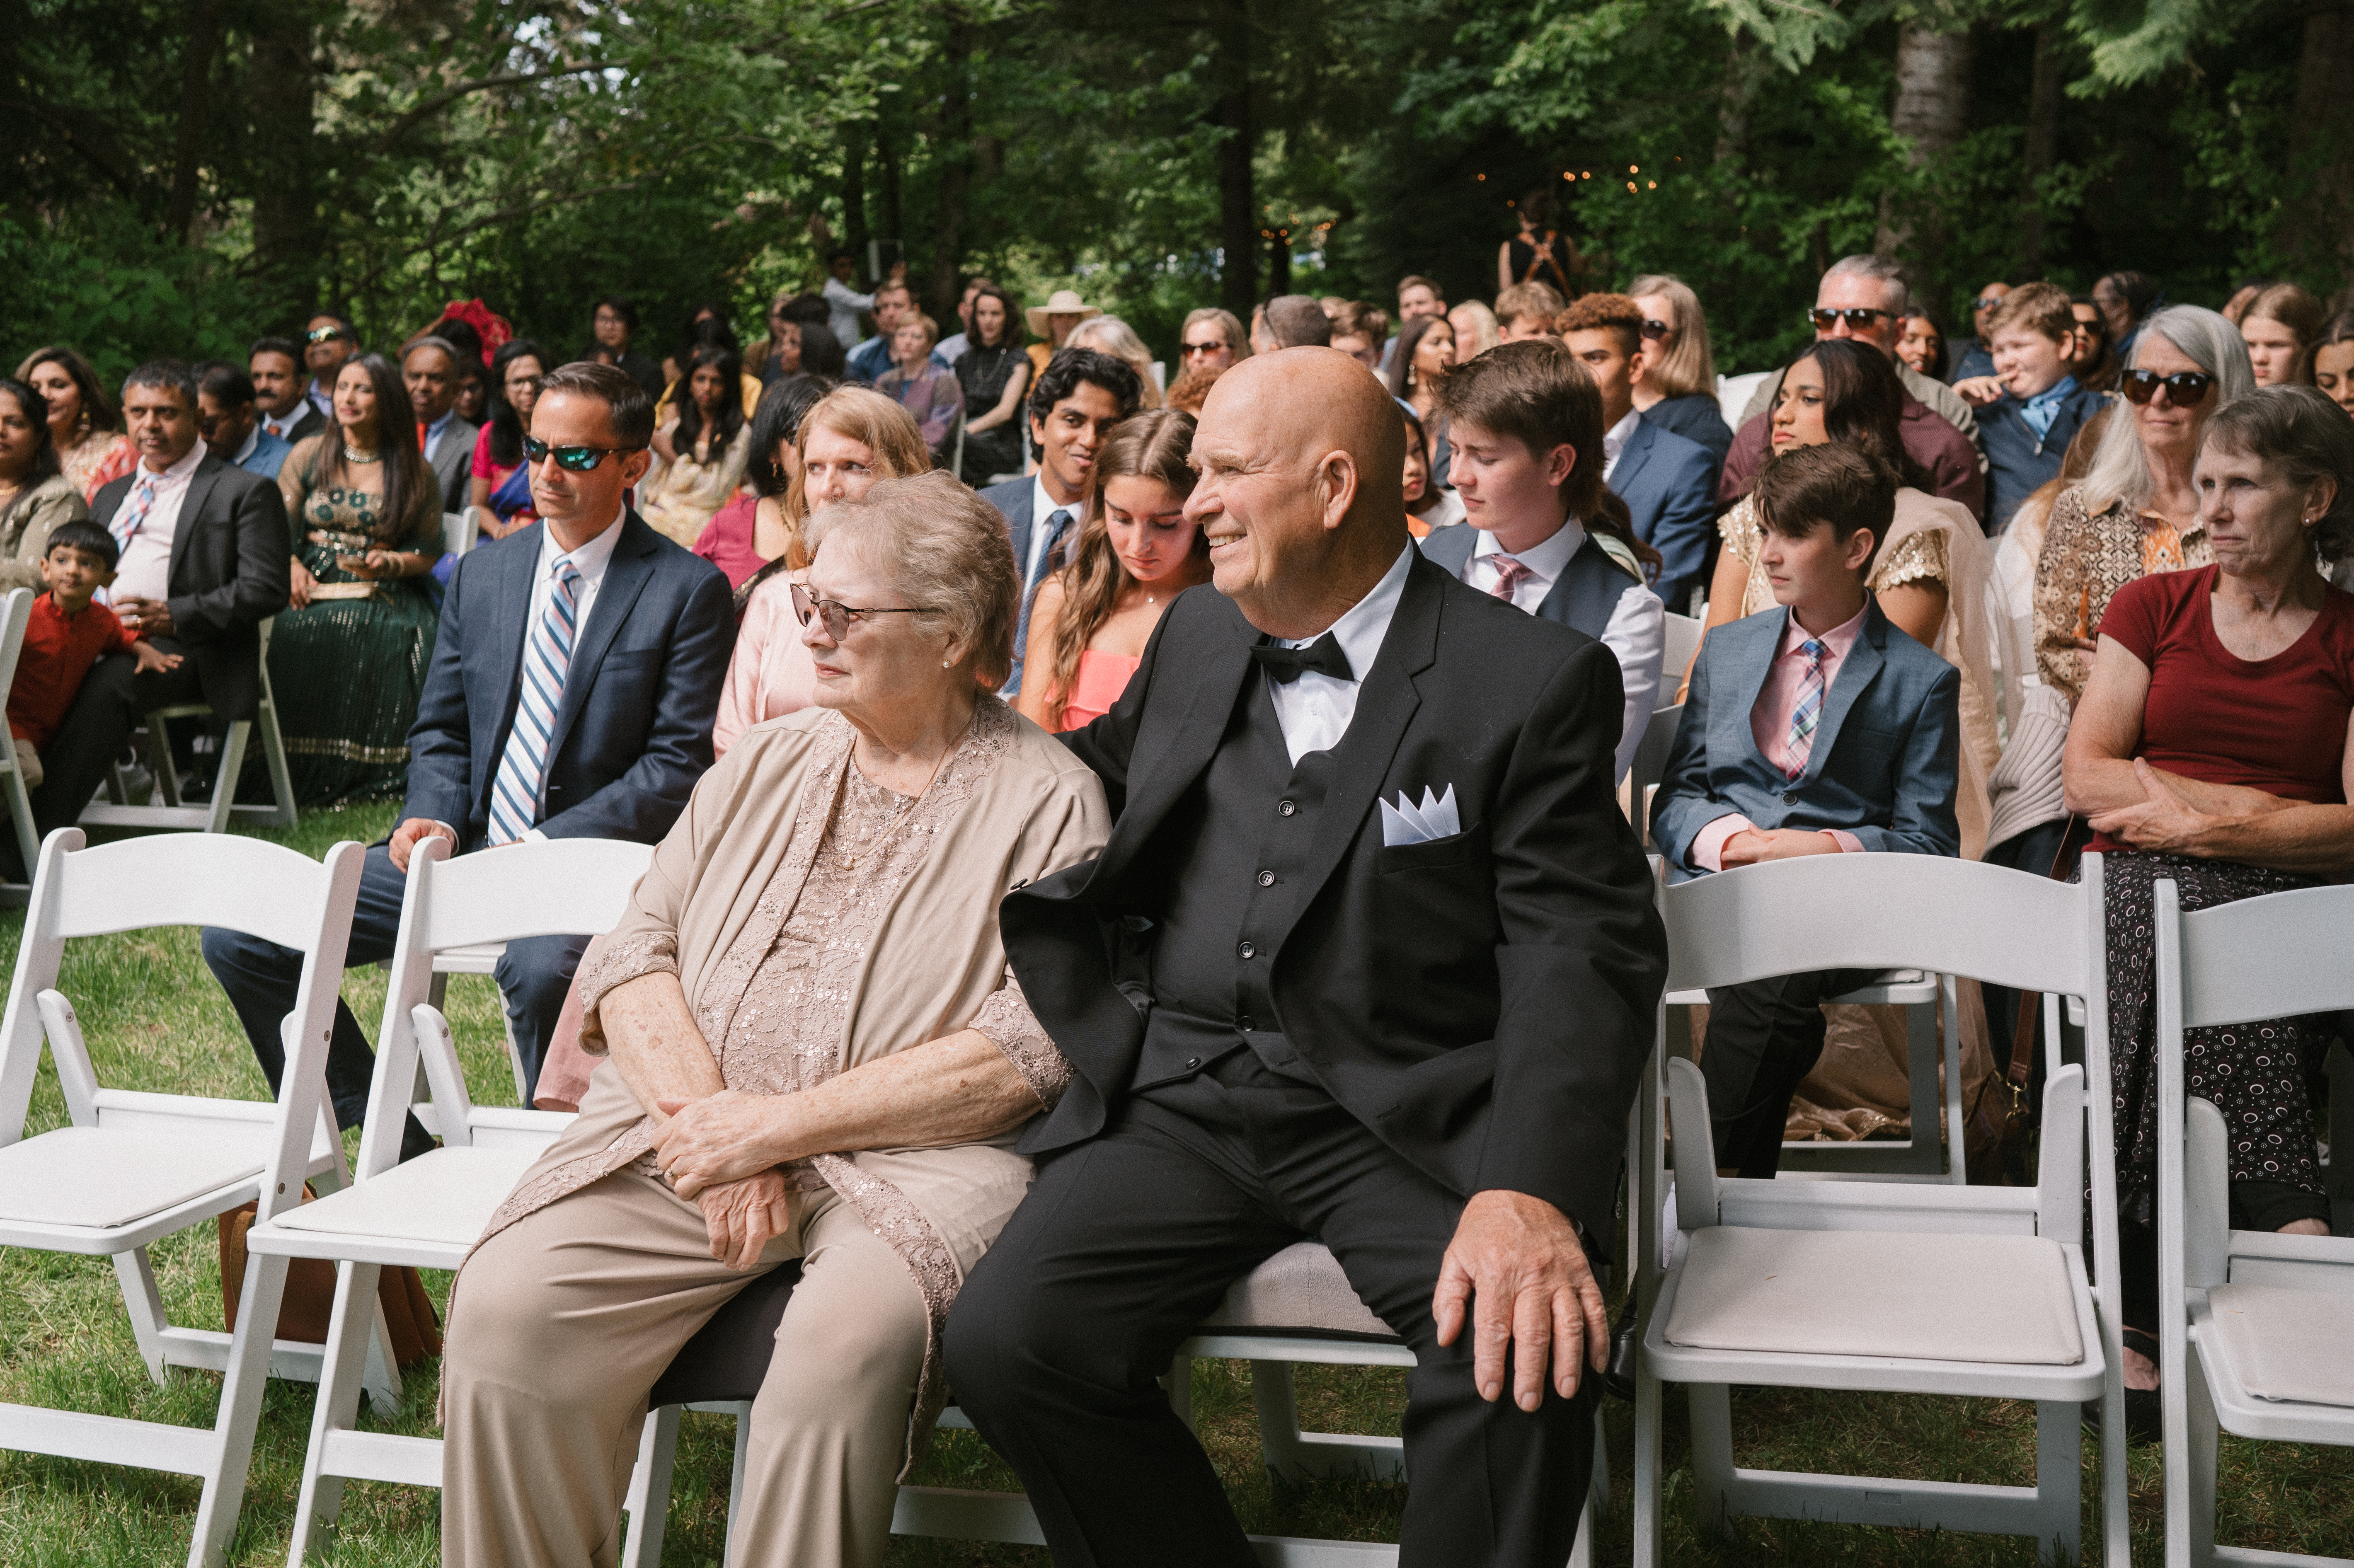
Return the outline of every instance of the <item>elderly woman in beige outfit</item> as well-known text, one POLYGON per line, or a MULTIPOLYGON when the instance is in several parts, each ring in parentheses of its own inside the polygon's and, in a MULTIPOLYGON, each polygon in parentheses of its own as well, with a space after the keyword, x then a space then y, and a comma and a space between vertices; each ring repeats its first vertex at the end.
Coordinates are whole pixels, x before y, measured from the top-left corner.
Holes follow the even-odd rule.
POLYGON ((791 1261, 801 1267, 752 1414, 742 1503, 731 1523, 731 1562, 810 1568, 881 1563, 897 1489, 943 1403, 938 1333, 960 1285, 1028 1188, 1030 1164, 1011 1147, 1019 1126, 1057 1099, 1070 1070, 1033 1017, 1004 960, 995 914, 1003 892, 1096 854, 1109 829, 1100 784, 1057 743, 987 693, 1006 673, 1018 584, 995 514, 946 475, 886 482, 811 519, 814 556, 797 605, 817 673, 817 706, 751 728, 700 785, 599 958, 580 975, 584 1047, 601 1057, 572 1127, 525 1174, 459 1275, 444 1364, 444 1561, 454 1568, 610 1564, 649 1390, 686 1340, 753 1277, 791 1261))

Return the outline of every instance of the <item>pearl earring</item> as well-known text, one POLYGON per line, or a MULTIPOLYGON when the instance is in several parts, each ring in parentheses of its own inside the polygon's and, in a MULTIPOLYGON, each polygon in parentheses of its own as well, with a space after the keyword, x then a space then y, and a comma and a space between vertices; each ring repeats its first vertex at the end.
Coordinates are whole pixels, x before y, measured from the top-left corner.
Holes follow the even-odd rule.
POLYGON ((941 667, 946 668, 951 668, 953 661, 943 660, 941 667))

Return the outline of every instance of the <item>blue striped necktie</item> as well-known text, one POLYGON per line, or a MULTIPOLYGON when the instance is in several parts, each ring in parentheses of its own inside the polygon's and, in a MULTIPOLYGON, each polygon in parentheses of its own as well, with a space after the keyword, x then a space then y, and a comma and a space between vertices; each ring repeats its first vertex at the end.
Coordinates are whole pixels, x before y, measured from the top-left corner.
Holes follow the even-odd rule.
POLYGON ((553 583, 546 610, 532 633, 525 650, 515 716, 494 781, 490 824, 490 842, 495 846, 518 841, 535 824, 563 691, 578 632, 578 587, 581 574, 567 556, 557 558, 551 569, 553 583))
POLYGON ((1799 651, 1807 654, 1808 665, 1792 715, 1784 769, 1788 781, 1796 783, 1806 773, 1810 758, 1813 741, 1821 713, 1826 689, 1822 670, 1822 658, 1828 648, 1820 640, 1810 638, 1801 643, 1799 651))
POLYGON ((1009 683, 1009 694, 1018 692, 1023 677, 1029 631, 1036 590, 1060 565, 1055 558, 1055 550, 1074 517, 1070 510, 1058 508, 1044 522, 1045 534, 1039 556, 1040 565, 1037 580, 1023 585, 1023 595, 1019 604, 1013 648, 1014 677, 1009 683))

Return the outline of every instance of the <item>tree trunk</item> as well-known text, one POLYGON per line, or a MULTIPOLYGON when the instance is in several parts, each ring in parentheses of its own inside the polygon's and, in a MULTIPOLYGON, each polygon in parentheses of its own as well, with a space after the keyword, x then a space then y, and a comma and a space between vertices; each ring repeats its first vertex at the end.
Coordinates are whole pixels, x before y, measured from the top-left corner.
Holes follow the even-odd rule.
MULTIPOLYGON (((1912 143, 1907 162, 1915 171, 1928 169, 1961 141, 1968 127, 1975 39, 1966 26, 1957 31, 1938 31, 1927 21, 1905 23, 1899 34, 1896 63, 1896 91, 1891 113, 1892 129, 1912 143)), ((1925 191, 1919 200, 1917 245, 1914 217, 1883 202, 1882 223, 1875 249, 1888 257, 1911 249, 1916 255, 1911 266, 1916 294, 1943 320, 1951 302, 1949 283, 1944 275, 1945 222, 1934 193, 1925 191)))
POLYGON ((316 77, 312 61, 313 41, 309 7, 292 4, 271 4, 254 9, 251 58, 244 91, 257 154, 247 173, 254 196, 255 268, 278 297, 273 307, 304 313, 320 302, 317 285, 323 236, 319 220, 314 162, 316 77))
MULTIPOLYGON (((1290 242, 1287 230, 1277 229, 1268 239, 1268 265, 1266 291, 1268 297, 1290 292, 1290 242)), ((1240 313, 1247 323, 1248 314, 1247 311, 1240 313)))
POLYGON ((856 270, 865 267, 870 231, 867 217, 864 187, 865 144, 872 129, 865 122, 854 122, 844 127, 842 196, 844 222, 844 245, 854 254, 856 270))
POLYGON ((2046 233, 2041 185, 2054 166, 2064 85, 2062 54, 2064 36, 2058 24, 2048 23, 2037 28, 2025 145, 2021 198, 2020 236, 2021 274, 2031 278, 2041 273, 2046 233))
POLYGON ((166 230, 184 247, 191 241, 202 155, 208 72, 219 45, 221 0, 200 0, 192 11, 185 59, 183 89, 175 136, 174 176, 166 218, 166 230))
POLYGON ((934 221, 930 282, 927 291, 931 313, 945 334, 961 296, 962 230, 969 197, 972 133, 970 67, 973 28, 960 14, 949 22, 945 53, 945 92, 936 148, 941 159, 934 221))
POLYGON ((906 238, 903 226, 901 197, 901 179, 904 148, 889 135, 888 129, 878 122, 876 129, 875 149, 881 181, 881 233, 877 236, 887 245, 896 242, 904 258, 906 238))
MULTIPOLYGON (((2354 105, 2346 98, 2345 84, 2354 71, 2354 4, 2342 0, 2307 16, 2293 113, 2289 165, 2291 184, 2275 232, 2283 250, 2304 270, 2340 281, 2354 274, 2354 105)), ((2333 310, 2346 306, 2348 291, 2343 287, 2330 302, 2333 310)))
POLYGON ((1257 294, 1257 221, 1253 189, 1252 160, 1255 148, 1250 103, 1250 22, 1248 0, 1215 0, 1213 12, 1213 77, 1216 89, 1216 122, 1225 133, 1218 151, 1222 257, 1221 301, 1225 307, 1247 323, 1257 294))

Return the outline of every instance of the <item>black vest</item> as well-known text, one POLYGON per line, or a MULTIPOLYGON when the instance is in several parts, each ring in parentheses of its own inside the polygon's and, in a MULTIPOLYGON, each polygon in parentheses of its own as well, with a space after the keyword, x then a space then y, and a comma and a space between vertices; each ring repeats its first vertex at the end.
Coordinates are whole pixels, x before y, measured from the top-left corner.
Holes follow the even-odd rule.
POLYGON ((1185 1076, 1243 1044, 1250 1045, 1269 1068, 1299 1081, 1315 1083, 1282 1034, 1269 986, 1273 944, 1288 923, 1334 764, 1331 751, 1312 752, 1291 763, 1265 677, 1255 669, 1246 680, 1213 762, 1164 822, 1148 853, 1163 870, 1148 948, 1151 1006, 1132 1089, 1185 1076))

